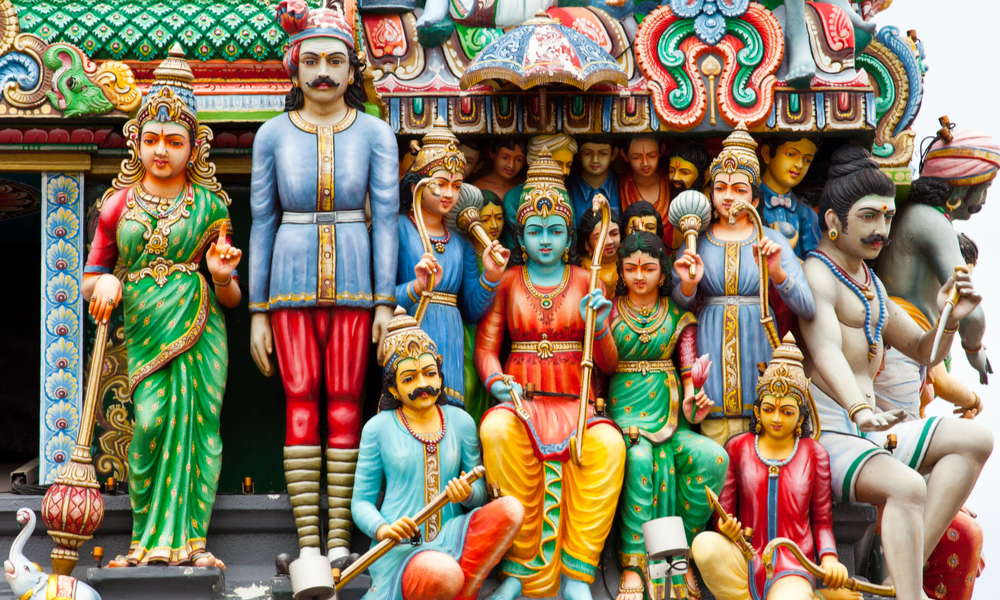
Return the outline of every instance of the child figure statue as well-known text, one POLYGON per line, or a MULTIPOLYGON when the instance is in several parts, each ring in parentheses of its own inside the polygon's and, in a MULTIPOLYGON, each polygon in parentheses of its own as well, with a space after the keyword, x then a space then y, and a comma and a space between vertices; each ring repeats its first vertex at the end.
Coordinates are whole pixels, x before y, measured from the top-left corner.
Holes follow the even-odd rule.
POLYGON ((510 545, 521 526, 525 510, 514 497, 504 497, 488 503, 483 479, 470 484, 461 477, 482 464, 475 423, 463 409, 444 404, 442 360, 433 341, 402 308, 397 310, 382 346, 385 370, 379 412, 363 429, 351 509, 355 524, 373 540, 373 546, 386 539, 404 542, 419 534, 423 540, 421 545, 398 544, 369 568, 373 581, 366 600, 435 600, 445 599, 475 600, 483 581, 510 545), (419 526, 411 518, 444 491, 451 502, 419 526), (384 486, 384 499, 378 504, 384 486))
MULTIPOLYGON (((718 600, 813 600, 817 581, 783 546, 775 552, 774 579, 767 581, 762 553, 766 545, 775 538, 787 538, 794 542, 811 561, 818 557, 827 577, 822 582, 832 590, 842 587, 848 576, 848 570, 838 559, 832 528, 831 490, 829 457, 822 445, 809 437, 813 431, 815 414, 809 386, 802 364, 803 357, 791 334, 786 334, 764 374, 759 378, 750 431, 732 438, 726 445, 730 463, 719 505, 730 516, 717 522, 717 531, 698 534, 691 547, 691 553, 708 587, 718 600), (753 528, 748 544, 756 554, 749 561, 737 545, 745 540, 743 525, 753 528)), ((826 598, 862 598, 859 593, 824 591, 819 592, 826 598)))

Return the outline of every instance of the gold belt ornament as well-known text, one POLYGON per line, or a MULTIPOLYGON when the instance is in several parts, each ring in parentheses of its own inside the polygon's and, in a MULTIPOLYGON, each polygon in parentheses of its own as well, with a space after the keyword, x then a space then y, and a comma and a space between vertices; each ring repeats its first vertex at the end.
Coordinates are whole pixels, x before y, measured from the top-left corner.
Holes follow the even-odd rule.
POLYGON ((166 282, 169 276, 176 272, 188 273, 197 272, 198 264, 193 262, 189 263, 176 263, 168 259, 162 257, 158 257, 147 266, 135 272, 129 272, 127 277, 129 282, 134 283, 147 276, 152 277, 158 286, 162 287, 166 282))
POLYGON ((554 353, 559 352, 579 352, 583 350, 583 346, 581 342, 573 341, 569 342, 551 341, 547 340, 547 334, 542 334, 542 341, 518 342, 513 342, 511 351, 519 353, 536 353, 540 359, 548 359, 553 357, 554 353))
POLYGON ((440 292, 431 292, 430 303, 457 307, 457 294, 452 294, 440 292))
POLYGON ((616 373, 640 373, 645 376, 650 372, 667 373, 675 369, 674 365, 670 359, 665 360, 655 360, 649 361, 645 360, 635 361, 620 361, 616 369, 616 373))

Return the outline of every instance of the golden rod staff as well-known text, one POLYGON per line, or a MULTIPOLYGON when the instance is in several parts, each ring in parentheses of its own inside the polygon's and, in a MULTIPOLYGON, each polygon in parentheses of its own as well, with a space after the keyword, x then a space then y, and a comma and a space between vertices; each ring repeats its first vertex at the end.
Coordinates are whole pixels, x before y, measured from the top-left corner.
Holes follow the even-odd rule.
MULTIPOLYGON (((821 580, 826 577, 826 571, 806 557, 796 543, 789 539, 780 537, 774 539, 765 546, 762 556, 767 577, 770 581, 774 574, 773 556, 778 547, 782 546, 788 549, 796 560, 808 571, 821 580)), ((854 578, 848 578, 845 582, 843 587, 855 592, 867 593, 885 597, 894 597, 896 594, 893 586, 878 585, 860 581, 854 578)))
MULTIPOLYGON (((760 299, 761 323, 764 328, 772 349, 776 349, 780 344, 778 333, 774 320, 770 313, 768 297, 769 293, 769 278, 766 257, 758 250, 758 266, 760 283, 759 287, 760 299)), ((765 238, 763 232, 763 226, 759 215, 752 205, 742 200, 738 200, 733 203, 729 216, 729 221, 731 225, 735 224, 738 216, 742 212, 746 211, 756 230, 758 248, 765 238)))
MULTIPOLYGON (((595 333, 596 310, 588 306, 585 321, 585 335, 583 344, 581 365, 582 369, 580 389, 580 398, 576 438, 571 440, 571 457, 577 465, 582 465, 583 445, 593 366, 593 349, 595 333)), ((601 221, 598 240, 593 250, 595 256, 591 266, 589 294, 597 290, 601 265, 601 258, 610 229, 611 219, 610 206, 606 197, 602 194, 595 194, 592 203, 592 209, 595 213, 600 212, 601 221)))
MULTIPOLYGON (((422 196, 424 187, 428 187, 433 195, 439 196, 441 192, 438 184, 433 178, 425 177, 415 185, 413 195, 413 204, 414 220, 423 248, 424 254, 433 254, 433 247, 422 216, 422 196)), ((435 278, 433 269, 429 275, 428 283, 421 295, 414 317, 418 324, 420 324, 432 298, 435 284, 435 278)))
MULTIPOLYGON (((751 544, 753 530, 750 528, 746 528, 740 532, 739 538, 735 542, 746 560, 749 562, 757 555, 751 544)), ((726 520, 733 518, 720 505, 717 495, 706 484, 705 489, 708 502, 719 519, 726 520)))
POLYGON ((964 266, 954 268, 955 276, 954 284, 948 296, 946 303, 940 316, 935 326, 935 336, 933 342, 930 356, 932 361, 936 356, 942 340, 947 321, 951 315, 960 298, 960 295, 957 284, 957 275, 960 273, 968 273, 968 268, 964 266))
MULTIPOLYGON (((386 538, 354 562, 344 571, 336 582, 336 589, 343 588, 348 582, 368 568, 380 558, 399 543, 391 538, 386 538)), ((413 521, 419 526, 426 521, 435 513, 449 503, 447 492, 442 492, 413 517, 413 521)), ((468 473, 461 478, 470 485, 485 475, 485 468, 481 464, 468 473)))

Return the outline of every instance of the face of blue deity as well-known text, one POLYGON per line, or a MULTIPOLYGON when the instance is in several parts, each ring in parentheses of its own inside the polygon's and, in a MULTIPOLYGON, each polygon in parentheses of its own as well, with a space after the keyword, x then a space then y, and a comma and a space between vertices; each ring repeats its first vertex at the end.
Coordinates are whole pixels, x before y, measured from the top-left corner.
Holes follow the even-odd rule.
POLYGON ((559 215, 550 215, 549 217, 533 216, 528 218, 524 226, 524 231, 520 241, 522 246, 526 252, 529 260, 543 266, 549 266, 563 262, 563 255, 569 244, 569 229, 566 219, 559 215))

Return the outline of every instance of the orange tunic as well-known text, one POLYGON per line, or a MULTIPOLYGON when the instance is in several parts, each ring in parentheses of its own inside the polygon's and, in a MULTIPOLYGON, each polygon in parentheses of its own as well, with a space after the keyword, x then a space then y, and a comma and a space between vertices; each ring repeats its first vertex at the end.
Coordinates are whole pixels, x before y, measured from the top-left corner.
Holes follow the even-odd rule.
MULTIPOLYGON (((552 352, 551 357, 542 357, 536 352, 512 351, 503 370, 499 360, 500 347, 505 331, 509 333, 515 349, 519 343, 547 341, 558 344, 566 342, 583 344, 585 323, 579 312, 580 301, 589 292, 589 273, 580 267, 571 266, 565 288, 552 299, 552 308, 542 309, 541 299, 531 294, 524 282, 526 266, 508 269, 502 277, 493 306, 480 321, 476 333, 475 365, 484 381, 499 371, 511 375, 519 384, 534 383, 536 391, 557 392, 566 396, 536 396, 534 400, 523 402, 531 418, 530 433, 540 460, 568 460, 567 442, 575 432, 579 407, 578 399, 581 383, 582 345, 578 349, 552 352)), ((595 339, 594 350, 595 367, 608 374, 613 373, 618 361, 617 351, 611 334, 600 340, 595 339)), ((552 293, 559 286, 547 287, 535 286, 535 291, 541 294, 552 293)), ((592 405, 588 410, 588 420, 594 420, 592 405)), ((501 405, 494 409, 510 410, 511 406, 501 405)), ((595 393, 593 384, 589 396, 593 398, 595 393)), ((604 292, 604 284, 598 283, 604 292)))
MULTIPOLYGON (((660 191, 657 200, 652 204, 660 215, 663 226, 663 241, 670 248, 676 250, 683 240, 679 233, 675 233, 675 229, 668 219, 668 214, 670 202, 670 181, 667 173, 660 172, 660 191)), ((643 200, 648 201, 640 195, 633 178, 632 172, 628 171, 620 178, 620 198, 622 211, 626 210, 632 203, 643 200)))

